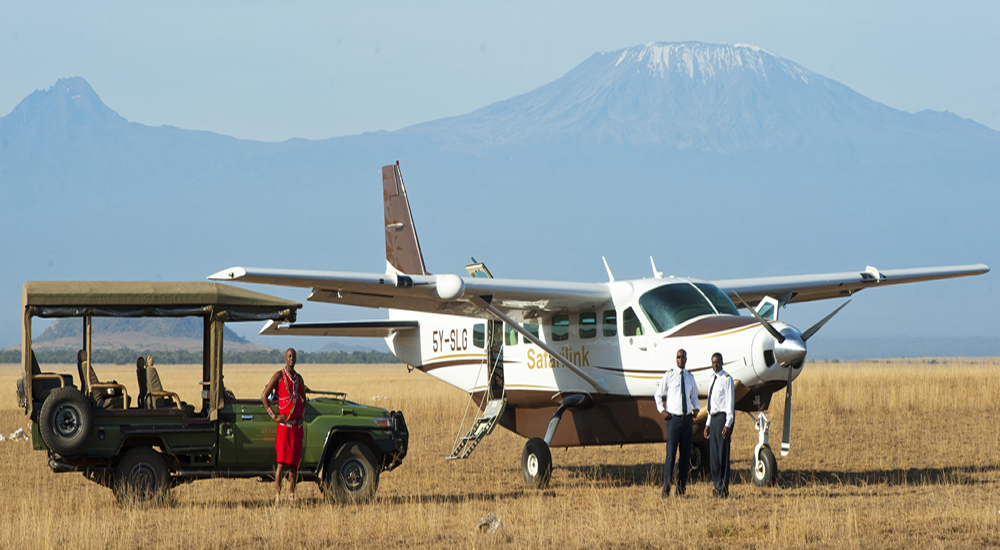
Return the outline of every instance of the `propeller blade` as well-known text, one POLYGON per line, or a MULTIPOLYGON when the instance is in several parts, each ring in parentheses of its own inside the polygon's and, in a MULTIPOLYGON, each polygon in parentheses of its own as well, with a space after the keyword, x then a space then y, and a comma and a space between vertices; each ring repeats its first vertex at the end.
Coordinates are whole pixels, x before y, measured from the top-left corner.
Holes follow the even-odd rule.
POLYGON ((783 457, 788 455, 790 450, 790 425, 792 401, 792 379, 793 369, 790 364, 787 368, 788 372, 788 378, 786 388, 786 394, 784 414, 782 442, 780 455, 783 457))
POLYGON ((750 312, 779 343, 784 343, 786 337, 776 330, 767 320, 762 317, 751 307, 747 304, 737 292, 732 291, 741 302, 750 312))
POLYGON ((803 342, 807 340, 817 332, 834 316, 842 309, 852 301, 849 300, 843 304, 804 332, 801 336, 803 342))

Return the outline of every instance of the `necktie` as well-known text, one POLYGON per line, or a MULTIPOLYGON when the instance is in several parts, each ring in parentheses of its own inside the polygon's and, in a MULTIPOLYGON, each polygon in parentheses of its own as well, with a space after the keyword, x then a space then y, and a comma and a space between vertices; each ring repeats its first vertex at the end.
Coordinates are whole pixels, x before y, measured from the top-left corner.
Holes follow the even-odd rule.
POLYGON ((710 387, 710 390, 708 398, 708 414, 711 418, 712 410, 712 404, 714 385, 719 377, 717 376, 713 378, 713 381, 710 387))
POLYGON ((681 414, 682 416, 687 414, 687 401, 685 383, 684 371, 680 369, 681 383, 682 409, 681 414))

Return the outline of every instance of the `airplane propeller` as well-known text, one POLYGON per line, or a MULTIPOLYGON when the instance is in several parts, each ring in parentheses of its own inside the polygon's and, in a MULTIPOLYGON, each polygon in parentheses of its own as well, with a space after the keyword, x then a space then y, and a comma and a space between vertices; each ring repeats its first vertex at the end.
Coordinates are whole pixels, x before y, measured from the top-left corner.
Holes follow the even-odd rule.
POLYGON ((793 370, 797 370, 803 365, 807 350, 805 342, 814 335, 832 318, 851 302, 848 300, 807 330, 801 333, 790 327, 780 332, 746 303, 740 295, 734 291, 737 298, 775 339, 776 343, 774 351, 776 362, 787 369, 787 375, 781 452, 781 456, 787 456, 790 450, 790 428, 792 404, 792 388, 793 370))

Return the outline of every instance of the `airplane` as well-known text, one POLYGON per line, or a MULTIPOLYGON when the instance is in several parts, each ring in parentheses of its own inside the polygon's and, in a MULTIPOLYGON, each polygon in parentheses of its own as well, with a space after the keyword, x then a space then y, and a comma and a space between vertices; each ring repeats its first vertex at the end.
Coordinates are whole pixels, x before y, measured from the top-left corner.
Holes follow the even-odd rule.
MULTIPOLYGON (((672 368, 675 350, 685 348, 702 400, 707 395, 713 374, 710 358, 715 351, 723 354, 725 370, 735 379, 736 410, 750 414, 759 437, 752 454, 752 482, 758 486, 772 485, 777 479, 777 463, 770 446, 768 408, 775 392, 786 390, 781 455, 790 452, 792 382, 801 375, 807 352, 806 342, 850 301, 803 331, 778 319, 778 310, 787 304, 846 297, 869 288, 983 274, 990 270, 985 264, 911 269, 881 270, 868 266, 863 271, 709 281, 692 278, 664 277, 651 258, 653 278, 617 281, 606 263, 609 282, 569 282, 495 278, 482 262, 466 265, 468 276, 427 272, 398 162, 382 167, 386 258, 386 273, 370 273, 231 267, 207 277, 212 280, 267 284, 311 289, 309 301, 388 309, 388 319, 325 323, 267 323, 260 334, 383 337, 398 360, 466 392, 477 408, 477 416, 465 437, 458 437, 450 458, 465 458, 497 424, 526 438, 521 460, 521 474, 527 486, 546 488, 552 472, 551 447, 665 442, 667 433, 652 397, 666 368, 672 368), (751 315, 741 315, 735 303, 739 302, 751 315)), ((702 435, 708 411, 703 407, 694 425, 691 467, 703 470, 707 460, 707 444, 702 435)))

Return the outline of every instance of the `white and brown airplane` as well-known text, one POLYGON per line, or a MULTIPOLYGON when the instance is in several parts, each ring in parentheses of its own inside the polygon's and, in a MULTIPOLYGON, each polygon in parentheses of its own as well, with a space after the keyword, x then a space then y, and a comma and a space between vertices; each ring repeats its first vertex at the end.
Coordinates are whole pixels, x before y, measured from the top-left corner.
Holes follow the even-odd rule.
MULTIPOLYGON (((789 451, 792 381, 801 374, 807 351, 806 343, 845 303, 804 331, 778 320, 779 307, 791 303, 847 297, 867 288, 988 273, 984 264, 881 271, 872 267, 852 272, 711 281, 661 276, 653 265, 654 278, 617 281, 608 268, 608 283, 495 279, 482 264, 467 265, 468 276, 431 274, 426 270, 398 163, 382 167, 387 272, 365 273, 232 267, 211 275, 209 279, 311 288, 310 301, 389 309, 389 320, 306 324, 267 324, 261 334, 383 337, 399 360, 467 392, 480 411, 465 437, 458 437, 451 458, 466 458, 496 423, 529 439, 522 453, 522 474, 527 484, 542 487, 548 483, 552 467, 550 447, 665 442, 665 428, 653 401, 653 393, 666 368, 672 368, 675 351, 684 347, 701 396, 706 396, 713 375, 709 360, 714 352, 723 353, 726 371, 735 378, 737 410, 753 413, 759 440, 753 451, 754 484, 773 484, 778 467, 767 440, 770 422, 766 413, 774 393, 785 388, 782 456, 789 451), (741 316, 733 300, 747 307, 752 316, 741 316)), ((700 467, 708 447, 701 436, 705 418, 705 408, 695 423, 692 468, 700 467)))

